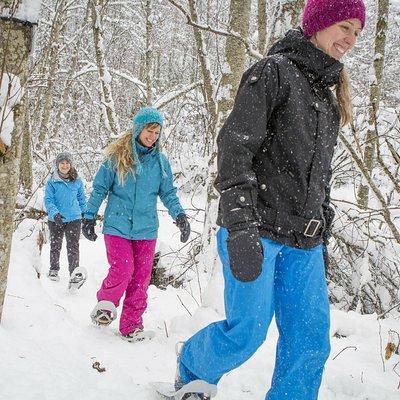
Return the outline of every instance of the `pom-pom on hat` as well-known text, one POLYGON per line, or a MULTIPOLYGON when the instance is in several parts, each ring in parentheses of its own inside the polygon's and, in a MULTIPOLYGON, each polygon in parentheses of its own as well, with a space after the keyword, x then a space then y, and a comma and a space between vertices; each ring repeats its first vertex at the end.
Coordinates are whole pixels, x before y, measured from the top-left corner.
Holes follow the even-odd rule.
POLYGON ((365 22, 365 6, 363 0, 308 0, 303 10, 302 23, 303 32, 305 36, 309 37, 313 36, 316 32, 320 31, 332 25, 341 21, 354 18, 358 19, 361 23, 362 28, 364 28, 365 22))

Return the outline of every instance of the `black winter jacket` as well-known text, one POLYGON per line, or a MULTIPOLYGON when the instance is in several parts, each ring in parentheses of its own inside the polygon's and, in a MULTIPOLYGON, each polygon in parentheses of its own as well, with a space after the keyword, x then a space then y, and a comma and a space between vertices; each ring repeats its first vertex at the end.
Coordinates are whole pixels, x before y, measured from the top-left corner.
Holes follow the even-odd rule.
POLYGON ((325 226, 324 209, 329 203, 330 166, 339 129, 340 117, 338 106, 331 89, 338 81, 343 65, 313 45, 298 29, 289 31, 283 39, 273 46, 267 57, 254 65, 243 75, 233 109, 218 135, 218 174, 215 187, 221 194, 218 223, 230 229, 240 229, 257 225, 262 236, 294 247, 309 248, 321 243, 325 226))

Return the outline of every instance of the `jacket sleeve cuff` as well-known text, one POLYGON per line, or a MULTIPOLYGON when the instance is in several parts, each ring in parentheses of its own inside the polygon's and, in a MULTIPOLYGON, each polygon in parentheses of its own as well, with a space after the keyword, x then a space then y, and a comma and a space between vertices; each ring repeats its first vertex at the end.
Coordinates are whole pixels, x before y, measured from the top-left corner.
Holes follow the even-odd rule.
POLYGON ((242 229, 251 226, 258 226, 259 219, 256 207, 256 192, 253 190, 229 189, 221 192, 221 202, 222 224, 229 229, 242 229))

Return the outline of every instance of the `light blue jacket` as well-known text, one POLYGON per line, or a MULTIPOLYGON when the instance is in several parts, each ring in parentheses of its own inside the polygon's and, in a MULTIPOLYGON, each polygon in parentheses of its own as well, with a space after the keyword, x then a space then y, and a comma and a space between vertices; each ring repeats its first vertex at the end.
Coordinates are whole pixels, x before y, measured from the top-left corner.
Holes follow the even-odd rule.
POLYGON ((104 216, 103 234, 110 234, 133 240, 147 240, 156 239, 159 225, 157 213, 157 201, 158 195, 174 221, 184 211, 176 194, 177 190, 173 184, 173 177, 170 165, 165 155, 159 152, 157 148, 148 149, 136 143, 136 147, 141 163, 142 169, 140 174, 128 173, 125 179, 124 186, 120 183, 115 169, 109 160, 103 163, 97 173, 93 182, 93 188, 84 217, 90 219, 95 218, 101 204, 108 194, 108 201, 104 216), (161 163, 166 176, 162 179, 161 163))
POLYGON ((84 213, 86 208, 86 201, 83 183, 79 177, 74 181, 66 182, 59 177, 57 170, 55 170, 47 182, 45 188, 44 206, 47 212, 49 221, 54 221, 54 217, 58 212, 62 215, 64 223, 70 222, 81 218, 82 213, 84 213))

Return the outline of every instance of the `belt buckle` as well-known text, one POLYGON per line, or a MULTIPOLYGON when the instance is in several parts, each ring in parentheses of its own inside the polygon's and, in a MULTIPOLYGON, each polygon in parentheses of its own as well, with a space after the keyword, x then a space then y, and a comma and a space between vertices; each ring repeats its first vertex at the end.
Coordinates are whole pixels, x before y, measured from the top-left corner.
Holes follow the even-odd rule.
POLYGON ((303 233, 305 237, 314 237, 316 234, 321 225, 322 222, 320 220, 312 219, 308 221, 308 223, 306 228, 303 233), (311 233, 308 231, 312 229, 313 229, 311 233), (313 224, 315 224, 315 227, 313 228, 313 224))

